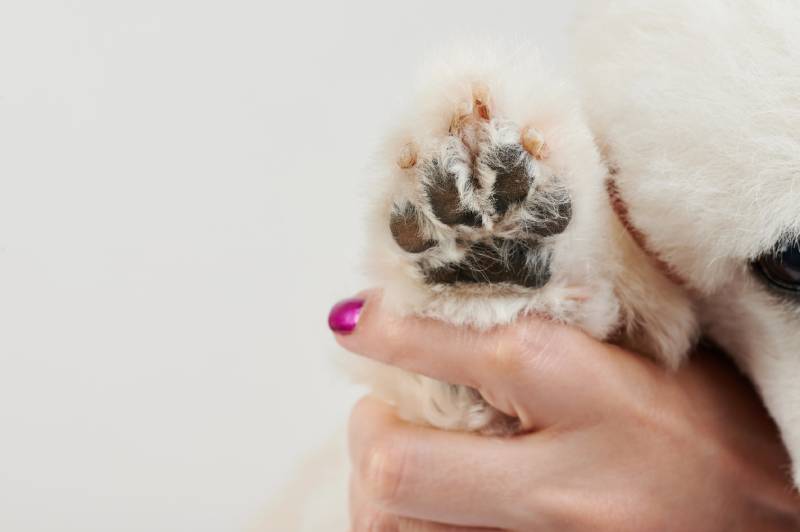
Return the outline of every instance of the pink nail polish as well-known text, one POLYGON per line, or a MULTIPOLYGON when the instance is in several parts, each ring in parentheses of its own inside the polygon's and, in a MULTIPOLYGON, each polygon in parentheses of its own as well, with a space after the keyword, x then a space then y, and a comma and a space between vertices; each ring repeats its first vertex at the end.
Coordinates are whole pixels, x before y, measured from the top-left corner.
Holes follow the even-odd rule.
POLYGON ((336 333, 345 334, 351 333, 355 328, 362 308, 365 300, 352 298, 343 300, 335 304, 329 313, 328 322, 330 329, 336 333))

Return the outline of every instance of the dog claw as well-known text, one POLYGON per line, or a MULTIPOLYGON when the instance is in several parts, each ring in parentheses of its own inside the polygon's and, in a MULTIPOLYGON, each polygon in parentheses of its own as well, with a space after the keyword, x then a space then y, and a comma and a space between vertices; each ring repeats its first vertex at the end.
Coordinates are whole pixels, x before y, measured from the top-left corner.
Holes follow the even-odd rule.
POLYGON ((416 150, 413 144, 409 143, 404 146, 401 150, 398 156, 397 161, 398 166, 402 169, 407 169, 411 168, 416 165, 417 161, 417 155, 416 150))
POLYGON ((473 113, 482 120, 490 120, 491 116, 490 103, 490 97, 488 87, 482 84, 478 84, 473 89, 473 113))
POLYGON ((549 154, 549 148, 545 141, 541 132, 532 127, 528 127, 523 130, 521 137, 521 143, 525 150, 535 158, 535 159, 540 160, 547 158, 549 154))
POLYGON ((459 133, 469 122, 488 121, 491 119, 491 111, 490 94, 487 86, 480 84, 475 84, 472 89, 472 102, 463 102, 458 106, 453 114, 449 130, 451 134, 459 133))

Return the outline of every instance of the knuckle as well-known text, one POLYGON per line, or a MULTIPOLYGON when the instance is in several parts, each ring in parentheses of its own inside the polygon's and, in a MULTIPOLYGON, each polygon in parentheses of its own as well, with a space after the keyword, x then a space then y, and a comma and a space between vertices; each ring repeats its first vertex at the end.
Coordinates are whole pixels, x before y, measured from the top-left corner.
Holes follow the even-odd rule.
POLYGON ((558 352, 563 350, 565 343, 570 340, 567 333, 567 329, 559 325, 551 323, 544 323, 534 327, 526 328, 523 332, 523 341, 527 352, 535 357, 540 358, 548 356, 548 354, 558 352))
POLYGON ((529 356, 528 336, 523 327, 517 326, 510 326, 495 337, 488 359, 489 370, 493 373, 501 377, 518 373, 526 365, 526 360, 529 356))
POLYGON ((406 445, 398 441, 391 441, 384 439, 377 442, 366 452, 360 467, 360 475, 365 489, 375 503, 382 508, 394 508, 400 500, 408 482, 407 449, 406 445))
POLYGON ((353 407, 351 411, 350 418, 350 424, 358 424, 362 417, 367 415, 370 409, 373 402, 373 398, 369 395, 365 395, 360 398, 353 407))
POLYGON ((534 385, 541 379, 545 379, 576 363, 576 359, 572 355, 577 349, 575 332, 567 327, 553 323, 532 322, 524 320, 499 331, 490 348, 487 363, 487 374, 506 383, 518 383, 526 386, 534 385))
POLYGON ((358 400, 357 402, 351 410, 348 422, 348 442, 352 448, 353 444, 363 432, 363 427, 368 423, 370 418, 369 413, 372 397, 366 396, 358 400))

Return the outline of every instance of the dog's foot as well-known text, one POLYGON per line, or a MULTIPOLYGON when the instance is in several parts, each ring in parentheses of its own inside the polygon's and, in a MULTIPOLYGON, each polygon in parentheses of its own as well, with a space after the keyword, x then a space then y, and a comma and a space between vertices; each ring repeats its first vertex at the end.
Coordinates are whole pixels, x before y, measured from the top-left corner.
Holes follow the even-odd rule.
MULTIPOLYGON (((568 189, 548 163, 549 149, 543 134, 532 123, 519 123, 495 114, 491 95, 485 85, 474 84, 469 98, 455 105, 452 115, 443 115, 437 131, 405 138, 395 155, 395 187, 390 194, 387 217, 382 222, 388 226, 397 259, 404 264, 404 275, 410 276, 418 286, 451 308, 473 305, 472 310, 449 311, 444 315, 457 322, 456 314, 501 312, 509 299, 527 301, 550 281, 554 246, 558 236, 566 230, 573 216, 573 203, 568 189)), ((413 397, 398 401, 407 418, 449 429, 477 431, 487 433, 508 433, 517 430, 516 421, 490 407, 475 390, 412 376, 411 389, 417 389, 413 397)), ((483 322, 504 321, 493 316, 483 322)))
POLYGON ((393 198, 388 222, 393 240, 415 266, 421 279, 432 288, 444 288, 468 293, 487 289, 496 292, 542 288, 551 277, 551 239, 566 229, 572 217, 572 203, 567 189, 547 164, 548 148, 546 140, 533 124, 517 124, 509 120, 493 116, 490 96, 484 87, 476 86, 471 102, 464 102, 450 119, 446 133, 426 140, 410 139, 401 149, 396 161, 405 181, 399 194, 393 198))

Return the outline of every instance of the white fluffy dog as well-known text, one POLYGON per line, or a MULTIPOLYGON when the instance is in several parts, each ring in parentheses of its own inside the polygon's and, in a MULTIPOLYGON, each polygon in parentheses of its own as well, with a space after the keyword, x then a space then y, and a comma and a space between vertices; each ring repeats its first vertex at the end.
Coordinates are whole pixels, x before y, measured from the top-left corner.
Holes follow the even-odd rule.
MULTIPOLYGON (((595 337, 619 342, 674 368, 684 360, 702 333, 724 348, 757 386, 793 458, 795 479, 800 481, 800 66, 800 4, 792 1, 712 0, 643 0, 585 1, 576 30, 578 58, 573 90, 543 67, 536 51, 529 48, 457 50, 432 62, 406 125, 393 134, 384 151, 383 184, 371 227, 371 270, 385 290, 384 302, 400 313, 414 313, 479 328, 510 321, 522 313, 537 312, 581 328, 595 337)), ((514 430, 513 422, 487 405, 476 392, 376 365, 369 373, 378 391, 393 402, 405 418, 449 429, 496 432, 514 430)))

